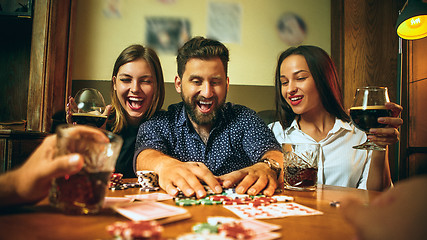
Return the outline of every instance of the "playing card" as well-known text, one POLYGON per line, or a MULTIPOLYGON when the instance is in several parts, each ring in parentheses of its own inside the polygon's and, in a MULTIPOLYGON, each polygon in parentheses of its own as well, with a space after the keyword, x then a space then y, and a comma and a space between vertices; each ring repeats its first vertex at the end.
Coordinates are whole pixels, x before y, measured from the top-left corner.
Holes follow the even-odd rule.
POLYGON ((135 200, 133 198, 123 197, 105 197, 104 200, 103 208, 107 208, 112 207, 119 204, 124 204, 129 203, 135 200))
POLYGON ((289 203, 274 203, 266 206, 262 206, 254 207, 247 205, 233 205, 223 206, 235 214, 243 219, 258 219, 281 218, 291 216, 323 215, 323 212, 292 202, 289 203))
POLYGON ((277 225, 264 222, 253 219, 240 219, 242 220, 237 220, 246 228, 247 228, 251 229, 258 234, 274 231, 279 229, 282 227, 279 225, 277 225))
POLYGON ((146 201, 138 203, 134 203, 124 206, 115 207, 114 209, 121 214, 130 219, 134 221, 139 221, 156 220, 160 223, 164 223, 178 220, 188 218, 192 215, 186 210, 186 209, 165 204, 157 202, 149 201, 146 201))
POLYGON ((125 197, 134 198, 132 199, 138 200, 145 201, 143 200, 156 201, 160 201, 173 199, 173 197, 171 195, 163 193, 152 193, 148 194, 144 194, 130 195, 125 195, 125 197))

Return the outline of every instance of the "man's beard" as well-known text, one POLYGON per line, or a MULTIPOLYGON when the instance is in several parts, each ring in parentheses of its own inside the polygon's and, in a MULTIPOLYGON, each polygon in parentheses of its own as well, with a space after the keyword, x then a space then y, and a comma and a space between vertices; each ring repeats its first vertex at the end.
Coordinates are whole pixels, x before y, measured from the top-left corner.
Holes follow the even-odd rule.
POLYGON ((187 99, 185 97, 181 91, 181 97, 184 103, 185 108, 191 120, 195 123, 199 125, 211 125, 215 123, 218 118, 219 113, 224 107, 226 98, 225 96, 222 102, 218 102, 218 98, 216 96, 210 99, 212 101, 218 103, 214 108, 213 111, 208 114, 204 114, 198 111, 197 108, 198 108, 197 104, 199 101, 203 101, 207 98, 199 97, 200 98, 194 97, 187 99))

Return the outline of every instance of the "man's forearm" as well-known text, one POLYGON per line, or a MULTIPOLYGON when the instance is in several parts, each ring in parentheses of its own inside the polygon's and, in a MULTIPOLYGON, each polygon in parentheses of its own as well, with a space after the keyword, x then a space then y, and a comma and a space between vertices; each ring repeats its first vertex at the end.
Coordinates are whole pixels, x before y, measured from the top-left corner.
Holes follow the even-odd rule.
POLYGON ((179 162, 179 160, 173 158, 159 151, 152 149, 147 149, 142 151, 141 151, 137 157, 136 167, 137 171, 144 170, 148 170, 153 171, 159 174, 161 170, 165 165, 173 163, 179 162))

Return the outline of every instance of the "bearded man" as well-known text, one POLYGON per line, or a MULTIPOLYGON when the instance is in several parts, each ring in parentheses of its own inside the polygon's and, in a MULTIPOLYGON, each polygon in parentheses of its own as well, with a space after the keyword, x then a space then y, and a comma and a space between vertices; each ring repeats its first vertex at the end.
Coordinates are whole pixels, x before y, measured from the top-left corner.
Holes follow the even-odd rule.
POLYGON ((283 158, 279 145, 271 131, 257 115, 254 111, 246 107, 225 102, 229 86, 229 79, 227 74, 229 57, 229 50, 219 41, 199 37, 195 37, 187 42, 178 50, 177 61, 177 75, 175 79, 175 88, 182 98, 182 102, 170 105, 168 111, 158 112, 149 120, 141 124, 137 137, 134 161, 134 170, 151 170, 158 174, 160 187, 173 196, 177 195, 180 189, 186 196, 195 196, 199 198, 206 196, 206 192, 203 184, 208 185, 215 193, 221 193, 223 188, 235 187, 237 193, 246 193, 255 195, 261 192, 269 196, 273 195, 277 187, 280 183, 283 158))

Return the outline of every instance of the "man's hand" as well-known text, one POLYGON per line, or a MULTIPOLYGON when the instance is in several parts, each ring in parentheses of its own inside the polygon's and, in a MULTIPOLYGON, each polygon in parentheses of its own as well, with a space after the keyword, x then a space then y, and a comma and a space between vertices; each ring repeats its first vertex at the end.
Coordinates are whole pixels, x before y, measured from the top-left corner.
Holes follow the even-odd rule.
MULTIPOLYGON (((16 205, 26 203, 34 203, 42 199, 47 196, 51 183, 53 178, 74 174, 80 171, 83 166, 84 158, 78 154, 72 154, 55 157, 56 145, 56 134, 46 138, 42 143, 32 154, 26 162, 19 168, 6 173, 0 177, 0 183, 3 187, 0 190, 0 205, 16 205)), ((69 134, 76 136, 88 136, 98 142, 109 142, 108 138, 103 133, 96 129, 85 126, 77 126, 70 129, 69 134)))
POLYGON ((381 117, 377 119, 379 123, 387 124, 387 128, 373 128, 369 130, 372 135, 368 135, 368 138, 373 142, 380 146, 391 145, 399 141, 400 135, 398 128, 403 124, 403 120, 399 116, 402 110, 402 106, 390 102, 385 105, 387 109, 391 110, 393 116, 389 117, 381 117))
MULTIPOLYGON (((72 114, 78 112, 78 108, 76 103, 73 97, 70 96, 68 99, 68 102, 66 106, 66 120, 67 124, 72 124, 76 125, 77 123, 72 121, 72 114)), ((107 105, 105 108, 105 109, 101 115, 107 117, 104 123, 100 128, 102 129, 106 129, 107 121, 108 123, 108 118, 112 110, 112 105, 107 105)))
POLYGON ((178 161, 163 167, 159 174, 159 183, 162 188, 167 192, 172 195, 176 195, 178 192, 178 188, 187 196, 191 196, 195 194, 197 198, 201 198, 206 196, 206 192, 201 182, 206 183, 214 192, 218 193, 222 193, 222 188, 217 179, 207 167, 203 163, 197 162, 182 162, 178 161))
POLYGON ((206 184, 216 193, 222 193, 222 188, 217 177, 213 175, 211 171, 202 163, 198 162, 182 162, 158 151, 151 149, 147 149, 140 152, 137 158, 137 170, 153 170, 158 174, 160 187, 172 196, 176 196, 180 190, 187 196, 191 196, 195 194, 199 198, 206 196, 206 192, 202 184, 203 181, 206 184))
POLYGON ((220 179, 223 183, 223 187, 227 188, 238 184, 236 187, 236 192, 242 194, 246 192, 251 195, 256 195, 262 191, 265 195, 269 196, 273 195, 278 185, 277 177, 277 173, 274 171, 265 163, 260 162, 253 165, 249 167, 239 170, 220 176, 220 179))
POLYGON ((76 124, 76 123, 72 121, 72 114, 78 111, 77 105, 73 97, 70 96, 68 99, 68 102, 66 106, 66 122, 69 124, 76 124))

